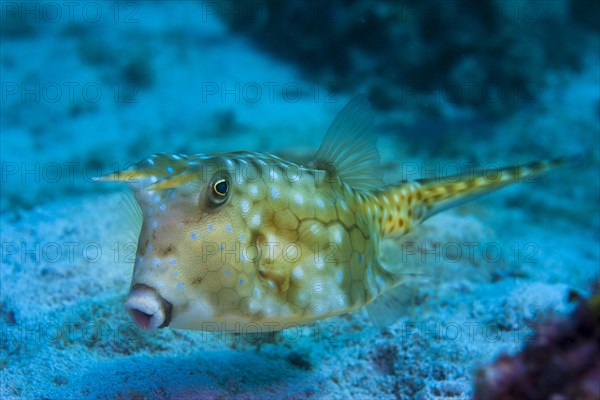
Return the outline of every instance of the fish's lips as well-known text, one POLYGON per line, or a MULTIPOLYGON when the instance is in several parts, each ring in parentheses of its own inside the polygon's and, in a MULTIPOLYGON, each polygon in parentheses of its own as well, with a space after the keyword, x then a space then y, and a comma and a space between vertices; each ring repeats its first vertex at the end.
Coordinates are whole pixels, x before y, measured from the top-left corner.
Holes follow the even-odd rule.
POLYGON ((134 322, 141 328, 145 330, 149 330, 166 327, 171 322, 172 304, 163 298, 157 290, 149 286, 142 284, 136 284, 131 289, 125 304, 125 307, 130 314, 134 322))

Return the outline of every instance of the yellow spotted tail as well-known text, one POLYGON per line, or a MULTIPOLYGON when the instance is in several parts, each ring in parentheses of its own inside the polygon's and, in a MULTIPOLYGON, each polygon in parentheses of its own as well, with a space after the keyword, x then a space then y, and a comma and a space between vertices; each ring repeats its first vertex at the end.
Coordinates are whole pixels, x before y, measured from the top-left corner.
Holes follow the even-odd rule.
POLYGON ((475 171, 438 178, 417 180, 413 182, 404 182, 399 185, 392 186, 381 192, 376 198, 379 208, 377 215, 378 221, 382 236, 393 235, 402 235, 409 232, 415 225, 433 215, 442 211, 514 183, 534 183, 546 172, 557 167, 574 163, 579 160, 581 156, 572 156, 553 159, 506 167, 475 171))

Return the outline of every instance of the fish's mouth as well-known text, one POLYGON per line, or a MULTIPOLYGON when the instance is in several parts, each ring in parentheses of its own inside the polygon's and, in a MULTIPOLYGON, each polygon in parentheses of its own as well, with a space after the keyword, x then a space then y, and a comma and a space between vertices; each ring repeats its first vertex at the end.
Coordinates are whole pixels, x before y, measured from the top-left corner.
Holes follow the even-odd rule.
POLYGON ((166 327, 171 322, 172 304, 163 298, 155 288, 142 284, 136 284, 131 289, 125 304, 125 307, 130 314, 134 322, 141 328, 145 330, 149 330, 166 327))

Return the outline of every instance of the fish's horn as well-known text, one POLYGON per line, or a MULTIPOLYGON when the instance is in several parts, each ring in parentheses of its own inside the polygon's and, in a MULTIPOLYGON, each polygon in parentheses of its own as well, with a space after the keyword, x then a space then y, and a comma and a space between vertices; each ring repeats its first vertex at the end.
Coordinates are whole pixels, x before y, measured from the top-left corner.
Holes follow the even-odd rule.
POLYGON ((118 171, 110 173, 96 177, 90 178, 94 181, 109 182, 121 182, 130 183, 146 177, 150 174, 133 169, 126 169, 128 170, 118 171))
POLYGON ((184 184, 190 181, 194 178, 194 175, 190 173, 184 173, 171 177, 163 179, 149 186, 147 190, 164 190, 173 188, 184 184))

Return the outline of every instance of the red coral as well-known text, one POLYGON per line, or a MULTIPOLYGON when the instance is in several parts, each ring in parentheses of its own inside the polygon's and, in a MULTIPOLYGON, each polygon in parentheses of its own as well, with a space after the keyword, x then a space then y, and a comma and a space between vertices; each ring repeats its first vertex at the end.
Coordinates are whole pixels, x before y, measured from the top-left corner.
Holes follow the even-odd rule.
POLYGON ((474 400, 554 399, 600 399, 600 295, 596 294, 586 302, 582 301, 569 318, 556 318, 542 326, 532 343, 528 343, 520 353, 514 356, 502 355, 492 364, 479 371, 476 378, 474 400))

